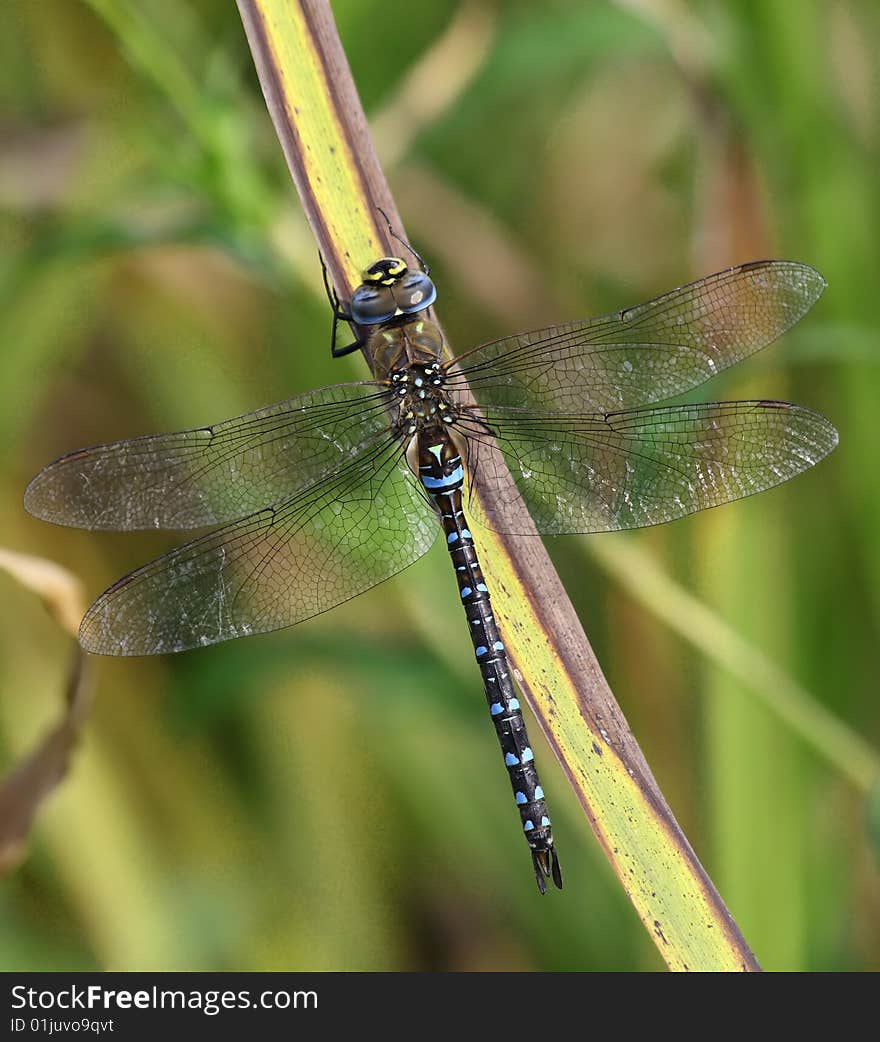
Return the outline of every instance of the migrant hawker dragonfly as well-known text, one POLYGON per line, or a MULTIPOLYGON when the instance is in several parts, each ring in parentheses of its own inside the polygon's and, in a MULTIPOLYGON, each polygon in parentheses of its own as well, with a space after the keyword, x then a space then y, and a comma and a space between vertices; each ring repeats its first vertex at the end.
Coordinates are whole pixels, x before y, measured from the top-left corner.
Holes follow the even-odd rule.
POLYGON ((73 452, 48 466, 28 485, 24 504, 33 515, 58 524, 109 530, 216 528, 127 575, 98 597, 81 623, 80 642, 89 652, 108 655, 148 655, 175 652, 293 625, 353 597, 403 569, 425 553, 442 530, 453 564, 476 657, 540 890, 563 883, 544 795, 466 512, 491 525, 481 506, 515 486, 540 534, 589 533, 654 525, 770 488, 811 467, 834 448, 838 435, 827 419, 798 405, 766 400, 663 406, 652 404, 686 392, 768 344, 801 318, 825 288, 820 274, 804 264, 782 261, 755 262, 721 271, 643 304, 604 316, 510 336, 445 360, 441 333, 427 313, 437 294, 427 269, 390 256, 371 265, 346 308, 333 299, 335 320, 349 321, 357 336, 351 347, 367 347, 375 379, 323 388, 218 424, 175 433, 135 438, 73 452))

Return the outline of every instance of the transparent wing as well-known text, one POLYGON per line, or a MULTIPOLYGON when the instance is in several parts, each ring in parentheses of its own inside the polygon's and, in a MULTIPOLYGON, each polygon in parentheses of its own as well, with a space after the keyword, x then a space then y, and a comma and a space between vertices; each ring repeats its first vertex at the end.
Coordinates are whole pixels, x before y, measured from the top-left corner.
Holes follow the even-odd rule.
POLYGON ((770 343, 796 322, 820 296, 826 283, 812 267, 788 261, 759 261, 731 268, 674 290, 644 304, 602 317, 514 335, 476 348, 458 357, 462 375, 450 374, 449 385, 466 378, 478 402, 484 405, 534 409, 539 412, 605 412, 642 406, 673 397, 692 388, 770 343))
POLYGON ((130 530, 154 528, 179 529, 201 527, 234 520, 289 497, 358 452, 363 444, 388 427, 387 394, 374 383, 350 383, 323 388, 215 425, 181 432, 140 437, 72 452, 51 464, 32 480, 25 493, 25 509, 39 518, 59 524, 89 529, 130 530))
POLYGON ((173 652, 291 625, 320 613, 364 591, 408 566, 429 548, 438 530, 436 519, 406 463, 399 442, 383 435, 373 446, 288 501, 245 518, 169 552, 115 583, 89 609, 80 628, 80 643, 89 652, 112 655, 146 655, 173 652))
MULTIPOLYGON (((636 528, 659 524, 768 489, 808 469, 831 451, 837 443, 837 431, 823 416, 798 406, 776 401, 741 401, 665 407, 581 416, 518 415, 512 410, 483 410, 518 490, 539 532, 546 534, 584 533, 636 528)), ((488 503, 511 495, 510 478, 486 446, 480 427, 471 420, 458 425, 468 439, 470 479, 488 503)), ((522 535, 519 529, 504 526, 484 514, 476 497, 470 508, 488 527, 522 535)))

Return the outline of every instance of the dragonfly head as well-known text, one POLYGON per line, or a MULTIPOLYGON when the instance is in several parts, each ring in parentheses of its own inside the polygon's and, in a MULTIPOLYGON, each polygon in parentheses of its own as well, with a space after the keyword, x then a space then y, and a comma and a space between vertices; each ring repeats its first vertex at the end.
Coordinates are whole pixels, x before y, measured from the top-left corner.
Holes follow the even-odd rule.
POLYGON ((375 262, 364 272, 363 281, 353 294, 350 305, 351 320, 359 325, 377 325, 402 316, 415 314, 426 309, 436 300, 437 292, 433 282, 425 271, 409 268, 404 260, 394 257, 386 257, 375 262))

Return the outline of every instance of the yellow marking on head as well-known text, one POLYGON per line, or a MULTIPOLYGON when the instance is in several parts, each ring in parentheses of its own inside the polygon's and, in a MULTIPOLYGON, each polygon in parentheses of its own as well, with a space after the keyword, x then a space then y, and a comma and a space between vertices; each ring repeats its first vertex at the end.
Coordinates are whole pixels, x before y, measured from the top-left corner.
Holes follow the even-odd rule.
POLYGON ((363 282, 377 282, 381 279, 383 272, 377 272, 371 273, 367 271, 364 271, 363 276, 363 282))
POLYGON ((394 265, 389 267, 389 274, 395 275, 399 275, 406 270, 406 265, 404 261, 398 258, 390 258, 396 262, 394 265))
POLYGON ((393 278, 386 278, 381 280, 381 284, 385 286, 393 286, 397 280, 393 278))

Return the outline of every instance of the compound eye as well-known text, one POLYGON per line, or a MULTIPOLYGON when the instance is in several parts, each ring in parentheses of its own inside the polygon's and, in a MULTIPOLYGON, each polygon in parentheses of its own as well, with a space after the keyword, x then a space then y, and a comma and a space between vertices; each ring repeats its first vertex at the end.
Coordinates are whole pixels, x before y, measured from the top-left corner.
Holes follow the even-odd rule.
POLYGON ((410 313, 427 309, 436 299, 437 293, 434 284, 428 275, 420 271, 409 271, 394 288, 394 296, 398 306, 403 313, 410 313))
POLYGON ((359 325, 377 324, 388 320, 394 316, 397 306, 389 287, 362 284, 355 290, 350 303, 350 311, 353 322, 359 325))

